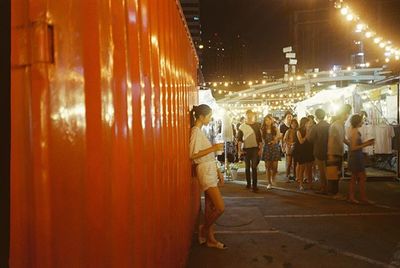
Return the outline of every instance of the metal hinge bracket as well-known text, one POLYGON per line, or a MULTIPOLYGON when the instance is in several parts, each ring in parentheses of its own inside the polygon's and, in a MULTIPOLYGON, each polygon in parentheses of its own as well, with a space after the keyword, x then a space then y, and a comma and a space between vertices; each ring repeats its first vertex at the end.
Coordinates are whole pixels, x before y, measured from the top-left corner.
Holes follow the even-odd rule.
POLYGON ((22 26, 12 28, 11 40, 12 44, 11 49, 11 67, 21 67, 39 63, 43 63, 54 64, 54 27, 46 22, 42 21, 38 21, 22 26))

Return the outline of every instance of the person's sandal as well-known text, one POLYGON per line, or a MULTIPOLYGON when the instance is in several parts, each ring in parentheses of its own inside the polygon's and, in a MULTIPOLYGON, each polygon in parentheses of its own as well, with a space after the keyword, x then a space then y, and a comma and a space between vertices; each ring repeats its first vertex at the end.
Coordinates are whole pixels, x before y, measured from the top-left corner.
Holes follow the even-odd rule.
POLYGON ((215 243, 217 244, 211 244, 207 243, 207 247, 211 248, 222 249, 227 249, 227 246, 224 244, 220 242, 215 243))
POLYGON ((352 204, 360 204, 360 202, 358 200, 354 199, 349 199, 346 201, 352 204))
POLYGON ((375 203, 375 202, 368 200, 362 200, 361 199, 360 204, 365 205, 374 205, 375 203))
POLYGON ((204 226, 205 225, 199 225, 198 234, 198 241, 200 245, 202 245, 206 243, 207 241, 207 239, 206 238, 202 236, 202 232, 201 232, 204 226))

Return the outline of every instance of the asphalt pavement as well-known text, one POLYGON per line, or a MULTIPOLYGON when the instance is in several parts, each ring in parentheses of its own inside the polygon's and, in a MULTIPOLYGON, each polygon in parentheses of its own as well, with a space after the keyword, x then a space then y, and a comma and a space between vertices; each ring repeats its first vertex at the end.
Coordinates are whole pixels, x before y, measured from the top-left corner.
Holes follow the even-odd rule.
MULTIPOLYGON (((217 238, 229 247, 224 250, 213 249, 198 245, 195 233, 187 267, 348 267, 400 267, 400 183, 395 181, 375 181, 367 183, 367 192, 370 199, 374 201, 375 205, 359 205, 351 204, 342 199, 336 199, 330 196, 317 194, 310 190, 298 191, 297 183, 286 183, 283 174, 279 174, 273 190, 267 190, 264 172, 260 170, 259 179, 260 193, 253 193, 245 188, 244 173, 240 172, 237 180, 227 182, 221 189, 226 205, 225 213, 216 224, 217 238)), ((342 197, 347 194, 348 181, 344 180, 340 184, 340 190, 342 197)))

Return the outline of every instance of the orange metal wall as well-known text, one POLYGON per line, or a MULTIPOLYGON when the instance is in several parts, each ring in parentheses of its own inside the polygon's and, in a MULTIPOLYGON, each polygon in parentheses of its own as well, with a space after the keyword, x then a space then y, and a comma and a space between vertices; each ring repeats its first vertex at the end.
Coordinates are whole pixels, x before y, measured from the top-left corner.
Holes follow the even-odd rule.
POLYGON ((174 0, 12 0, 12 137, 11 176, 11 267, 183 267, 189 250, 194 223, 199 207, 199 193, 196 180, 191 177, 191 167, 188 155, 189 123, 189 107, 197 101, 196 80, 197 59, 182 18, 178 3, 174 0), (53 37, 46 26, 53 25, 53 37))

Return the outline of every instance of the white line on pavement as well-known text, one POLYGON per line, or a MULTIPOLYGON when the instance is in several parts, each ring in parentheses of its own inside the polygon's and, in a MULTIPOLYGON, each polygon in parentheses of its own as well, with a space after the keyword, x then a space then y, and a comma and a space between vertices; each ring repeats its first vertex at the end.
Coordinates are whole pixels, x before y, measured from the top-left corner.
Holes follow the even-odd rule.
POLYGON ((222 230, 214 232, 217 234, 270 234, 281 233, 277 230, 231 230, 233 231, 227 230, 222 230))
POLYGON ((346 256, 362 261, 375 265, 388 268, 397 268, 397 261, 396 257, 399 252, 396 251, 392 260, 391 264, 389 264, 376 260, 363 256, 350 252, 342 250, 337 248, 322 244, 321 242, 306 238, 297 235, 292 233, 287 232, 280 230, 222 230, 214 232, 217 234, 275 234, 282 234, 304 242, 315 245, 323 249, 337 253, 346 256))
POLYGON ((400 216, 400 212, 395 212, 391 213, 389 212, 387 213, 340 213, 320 214, 306 214, 304 215, 300 214, 286 215, 264 215, 265 218, 311 218, 316 217, 314 218, 321 217, 342 217, 363 216, 400 216))
MULTIPOLYGON (((257 197, 235 197, 223 196, 223 199, 263 199, 266 197, 259 197, 261 196, 257 197)), ((204 197, 200 197, 203 199, 204 199, 204 197)))
POLYGON ((400 267, 400 241, 397 245, 397 246, 392 257, 391 262, 390 264, 394 267, 400 267))
POLYGON ((316 241, 296 235, 288 232, 280 231, 280 233, 291 237, 301 241, 316 245, 320 247, 321 248, 341 254, 356 259, 372 264, 384 267, 390 268, 394 267, 392 265, 379 261, 363 256, 346 251, 336 248, 321 244, 320 242, 316 241))

